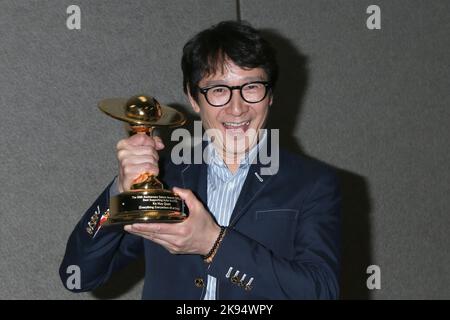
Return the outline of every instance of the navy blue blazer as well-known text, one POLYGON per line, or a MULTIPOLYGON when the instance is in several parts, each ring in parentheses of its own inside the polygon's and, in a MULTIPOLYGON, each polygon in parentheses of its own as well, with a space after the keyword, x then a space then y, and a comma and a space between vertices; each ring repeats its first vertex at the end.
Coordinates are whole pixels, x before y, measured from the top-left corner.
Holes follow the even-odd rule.
MULTIPOLYGON (((111 274, 144 253, 146 264, 143 299, 202 299, 205 295, 207 273, 217 278, 217 299, 336 299, 339 294, 340 234, 340 195, 337 178, 333 169, 318 162, 280 150, 279 171, 274 175, 260 176, 261 163, 252 164, 231 217, 229 228, 212 263, 207 265, 199 255, 173 255, 164 248, 148 240, 120 231, 111 232, 102 228, 94 238, 85 231, 94 212, 103 212, 109 207, 109 185, 87 211, 70 236, 60 270, 60 276, 64 286, 71 273, 66 270, 71 265, 79 265, 81 272, 81 289, 71 289, 76 292, 93 290, 107 281, 111 274)), ((161 178, 169 187, 176 186, 191 189, 203 203, 207 204, 207 165, 176 165, 166 162, 161 178)))

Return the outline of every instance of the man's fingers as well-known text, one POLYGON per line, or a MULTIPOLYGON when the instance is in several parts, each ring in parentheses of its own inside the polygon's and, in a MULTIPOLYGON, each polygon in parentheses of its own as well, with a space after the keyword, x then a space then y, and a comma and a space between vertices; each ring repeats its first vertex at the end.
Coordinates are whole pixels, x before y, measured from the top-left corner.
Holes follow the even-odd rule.
POLYGON ((130 164, 125 167, 123 167, 123 174, 124 174, 126 178, 130 178, 134 180, 136 178, 141 174, 144 172, 147 172, 156 176, 159 174, 159 170, 158 166, 154 165, 155 164, 148 162, 144 162, 146 163, 134 164, 130 164))
POLYGON ((134 165, 138 164, 149 163, 153 165, 157 166, 158 162, 159 159, 154 156, 156 155, 146 155, 138 156, 134 155, 136 156, 128 157, 122 160, 121 165, 125 167, 129 165, 134 165))
POLYGON ((169 252, 173 253, 177 253, 180 249, 177 245, 177 241, 179 241, 179 237, 178 236, 148 232, 145 232, 137 231, 132 225, 128 225, 124 227, 124 230, 128 232, 137 236, 140 236, 144 238, 154 242, 166 248, 169 252))
POLYGON ((135 134, 128 138, 120 140, 117 144, 116 148, 119 150, 122 149, 126 149, 131 147, 142 146, 149 146, 155 148, 156 144, 154 138, 142 133, 137 133, 139 134, 135 134))
POLYGON ((133 135, 127 139, 130 145, 137 146, 150 146, 155 147, 155 143, 154 138, 143 133, 138 133, 133 135))
POLYGON ((177 234, 176 230, 176 226, 168 224, 156 223, 136 223, 129 226, 131 230, 139 232, 161 234, 177 234))
POLYGON ((143 155, 147 155, 158 156, 158 152, 153 148, 146 146, 134 146, 134 147, 127 149, 128 148, 123 148, 117 151, 117 156, 119 160, 123 159, 127 157, 136 155, 138 156, 143 155))

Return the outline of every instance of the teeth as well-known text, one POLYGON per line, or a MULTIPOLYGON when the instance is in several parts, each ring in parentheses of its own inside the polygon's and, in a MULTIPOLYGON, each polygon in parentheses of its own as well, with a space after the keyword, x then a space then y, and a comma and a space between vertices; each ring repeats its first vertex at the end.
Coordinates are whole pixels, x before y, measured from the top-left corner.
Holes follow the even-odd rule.
POLYGON ((243 125, 249 125, 250 121, 244 121, 242 122, 237 123, 233 122, 224 122, 224 125, 229 126, 235 127, 239 127, 243 125))

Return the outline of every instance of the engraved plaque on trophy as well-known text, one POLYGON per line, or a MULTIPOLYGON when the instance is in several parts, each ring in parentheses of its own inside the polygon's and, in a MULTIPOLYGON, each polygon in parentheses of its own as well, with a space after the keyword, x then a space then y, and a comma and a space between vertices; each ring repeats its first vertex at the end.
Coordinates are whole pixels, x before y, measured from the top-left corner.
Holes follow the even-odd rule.
MULTIPOLYGON (((110 198, 110 210, 109 215, 102 226, 117 225, 122 225, 136 223, 175 223, 184 221, 187 217, 187 209, 180 197, 171 191, 163 188, 163 184, 153 175, 148 172, 142 172, 133 182, 131 189, 110 198)), ((186 120, 185 116, 176 110, 168 106, 160 104, 155 98, 145 95, 137 95, 128 99, 120 98, 113 98, 100 101, 99 108, 108 115, 114 118, 128 123, 133 134, 146 134, 151 136, 154 128, 171 127, 175 127, 183 125, 186 120)))

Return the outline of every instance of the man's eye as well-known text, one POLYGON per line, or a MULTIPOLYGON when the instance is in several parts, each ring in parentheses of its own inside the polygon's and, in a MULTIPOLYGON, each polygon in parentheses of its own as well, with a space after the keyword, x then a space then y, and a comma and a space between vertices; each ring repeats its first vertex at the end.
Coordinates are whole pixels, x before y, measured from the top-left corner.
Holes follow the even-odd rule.
POLYGON ((216 88, 212 88, 211 91, 213 94, 221 94, 225 92, 226 90, 226 89, 222 87, 218 87, 216 88))
POLYGON ((257 90, 263 86, 260 84, 248 84, 250 85, 245 86, 244 90, 257 90))

